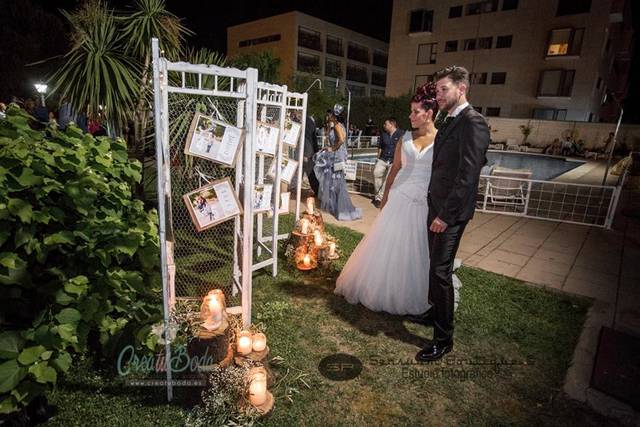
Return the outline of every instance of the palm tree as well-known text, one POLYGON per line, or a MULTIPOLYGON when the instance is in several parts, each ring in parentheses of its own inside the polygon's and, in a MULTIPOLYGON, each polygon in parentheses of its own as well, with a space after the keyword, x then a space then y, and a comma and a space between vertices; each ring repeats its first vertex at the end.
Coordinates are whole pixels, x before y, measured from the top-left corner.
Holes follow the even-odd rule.
MULTIPOLYGON (((133 12, 116 14, 101 0, 89 0, 73 13, 62 12, 72 27, 72 48, 65 58, 63 66, 49 79, 53 88, 61 97, 69 100, 76 111, 87 111, 89 118, 96 118, 101 114, 104 119, 115 127, 118 133, 133 122, 133 129, 128 142, 131 155, 144 163, 145 142, 153 135, 152 127, 153 122, 149 120, 152 107, 151 64, 151 38, 157 37, 165 56, 172 60, 176 60, 185 54, 182 45, 186 36, 193 33, 182 24, 180 19, 166 9, 164 0, 135 0, 133 12)), ((197 63, 224 65, 224 56, 202 49, 198 51, 186 51, 187 60, 197 63)), ((140 185, 137 191, 139 197, 144 198, 144 185, 140 185)))
POLYGON ((85 3, 76 13, 61 12, 72 26, 72 48, 65 56, 65 63, 48 79, 52 84, 52 91, 59 93, 61 99, 68 99, 76 111, 87 113, 89 117, 95 118, 102 114, 106 120, 120 129, 126 126, 139 91, 134 72, 137 67, 135 59, 128 56, 122 51, 122 35, 117 26, 113 13, 100 2, 85 3))

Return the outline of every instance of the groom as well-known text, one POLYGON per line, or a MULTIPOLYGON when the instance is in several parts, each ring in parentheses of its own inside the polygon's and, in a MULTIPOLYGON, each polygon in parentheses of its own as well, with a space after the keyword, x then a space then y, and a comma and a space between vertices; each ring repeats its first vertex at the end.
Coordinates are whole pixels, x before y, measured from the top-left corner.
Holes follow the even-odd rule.
POLYGON ((466 97, 469 87, 469 73, 464 67, 450 66, 436 73, 437 102, 440 110, 448 114, 439 128, 435 140, 432 171, 429 189, 429 248, 430 252, 429 299, 433 306, 420 322, 434 324, 434 336, 415 357, 418 362, 427 362, 439 359, 453 349, 454 294, 452 282, 452 273, 455 256, 466 225, 474 214, 480 171, 485 162, 490 136, 488 126, 483 116, 470 106, 466 97))

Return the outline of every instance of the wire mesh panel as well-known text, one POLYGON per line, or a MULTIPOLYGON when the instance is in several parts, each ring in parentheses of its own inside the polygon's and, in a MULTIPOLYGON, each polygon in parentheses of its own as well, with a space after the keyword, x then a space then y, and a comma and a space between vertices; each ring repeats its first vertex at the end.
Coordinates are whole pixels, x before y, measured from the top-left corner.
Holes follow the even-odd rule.
POLYGON ((256 213, 256 222, 253 245, 254 255, 254 271, 271 265, 273 275, 277 275, 277 240, 275 231, 277 227, 278 219, 277 212, 279 205, 283 167, 279 167, 287 157, 283 151, 282 137, 284 132, 285 118, 285 106, 286 86, 275 85, 259 82, 257 88, 256 102, 257 106, 257 118, 263 127, 258 133, 257 138, 264 143, 258 143, 257 155, 255 161, 255 182, 256 188, 261 189, 271 186, 269 211, 260 212, 256 213), (278 137, 274 146, 268 143, 269 139, 266 130, 277 129, 278 137))
MULTIPOLYGON (((295 216, 296 220, 300 218, 300 204, 303 173, 304 151, 307 117, 307 103, 308 99, 306 93, 287 92, 286 97, 286 101, 285 114, 291 121, 300 124, 300 132, 295 145, 287 144, 283 145, 284 149, 284 155, 298 162, 298 167, 292 184, 286 186, 286 191, 289 192, 290 199, 292 200, 295 192, 295 216)), ((278 239, 285 239, 289 237, 288 233, 281 233, 278 239)))
POLYGON ((228 177, 236 188, 236 170, 214 162, 185 154, 185 146, 193 117, 198 113, 213 117, 226 123, 236 125, 238 112, 238 100, 230 98, 193 95, 178 93, 168 93, 169 115, 169 142, 171 165, 171 218, 174 246, 174 257, 176 269, 175 284, 176 297, 203 297, 213 288, 223 289, 229 306, 239 305, 238 290, 234 285, 234 234, 237 218, 232 218, 209 229, 197 232, 182 196, 213 181, 228 177))

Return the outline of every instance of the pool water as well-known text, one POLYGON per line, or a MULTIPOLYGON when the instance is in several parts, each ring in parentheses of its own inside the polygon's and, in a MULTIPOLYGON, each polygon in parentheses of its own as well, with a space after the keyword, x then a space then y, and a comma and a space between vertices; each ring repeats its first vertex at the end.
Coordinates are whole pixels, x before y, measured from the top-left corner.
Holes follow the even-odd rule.
MULTIPOLYGON (((486 153, 488 162, 480 174, 489 174, 492 166, 498 166, 513 169, 527 169, 532 171, 531 179, 538 180, 551 180, 586 163, 583 161, 554 156, 516 152, 495 151, 491 150, 486 153)), ((355 155, 352 159, 360 162, 374 164, 377 156, 369 154, 364 155, 355 155)))

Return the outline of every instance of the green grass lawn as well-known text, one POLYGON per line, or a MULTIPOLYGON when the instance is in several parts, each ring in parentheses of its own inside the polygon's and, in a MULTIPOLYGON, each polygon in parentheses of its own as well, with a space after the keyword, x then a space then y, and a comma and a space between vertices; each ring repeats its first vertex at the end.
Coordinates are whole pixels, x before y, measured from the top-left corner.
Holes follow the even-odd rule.
MULTIPOLYGON (((600 425, 605 421, 587 408, 563 397, 561 389, 589 304, 588 300, 561 295, 525 285, 516 280, 470 268, 462 268, 457 272, 463 284, 460 305, 457 311, 454 351, 441 361, 430 365, 416 365, 412 358, 432 332, 430 328, 409 323, 396 316, 372 312, 361 306, 353 306, 332 293, 338 270, 345 260, 343 256, 334 272, 305 274, 288 269, 282 261, 279 277, 271 278, 269 270, 254 274, 253 297, 253 320, 265 327, 272 355, 284 359, 284 364, 273 367, 278 379, 283 380, 273 390, 277 407, 261 423, 272 426, 299 425, 600 425), (316 368, 323 357, 340 352, 354 355, 363 362, 363 370, 355 380, 337 382, 324 378, 316 368), (298 382, 292 385, 289 378, 302 374, 309 388, 298 382)), ((63 380, 51 397, 59 412, 50 425, 182 425, 188 408, 178 403, 167 406, 164 400, 164 389, 121 387, 121 380, 95 371, 85 364, 63 380)), ((362 235, 347 229, 329 226, 329 232, 337 237, 344 252, 350 254, 362 235)), ((178 395, 193 393, 193 389, 183 388, 178 395)), ((282 225, 292 224, 289 216, 282 225)))

